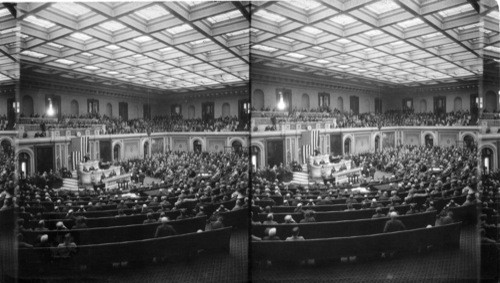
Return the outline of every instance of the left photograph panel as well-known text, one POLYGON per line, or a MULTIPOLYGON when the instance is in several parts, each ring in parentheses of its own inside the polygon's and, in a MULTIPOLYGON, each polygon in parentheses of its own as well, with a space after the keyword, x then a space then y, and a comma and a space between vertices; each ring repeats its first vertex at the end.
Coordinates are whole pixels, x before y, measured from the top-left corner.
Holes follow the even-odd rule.
POLYGON ((16 8, 15 4, 8 4, 4 3, 0 5, 0 282, 9 282, 13 281, 17 273, 16 232, 16 210, 15 210, 17 183, 16 173, 15 148, 16 138, 17 134, 16 129, 16 117, 19 113, 18 94, 19 72, 19 28, 16 18, 16 8))
POLYGON ((222 2, 182 1, 184 2, 21 3, 17 5, 20 51, 19 114, 15 155, 19 176, 17 247, 17 277, 21 280, 43 279, 90 280, 113 282, 220 282, 245 282, 248 278, 248 206, 249 86, 249 4, 245 2, 222 2))

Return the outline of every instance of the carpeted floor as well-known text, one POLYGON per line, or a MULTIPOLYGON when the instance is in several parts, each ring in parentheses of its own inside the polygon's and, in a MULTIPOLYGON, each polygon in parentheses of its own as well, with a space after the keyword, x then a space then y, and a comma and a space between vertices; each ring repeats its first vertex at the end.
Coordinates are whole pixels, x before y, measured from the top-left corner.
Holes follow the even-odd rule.
POLYGON ((462 229, 460 249, 445 251, 435 251, 427 254, 402 256, 398 258, 369 262, 351 263, 332 263, 331 265, 318 267, 310 266, 290 268, 286 267, 259 267, 252 270, 253 282, 387 282, 476 282, 479 270, 478 266, 479 262, 478 236, 474 227, 466 227, 462 229))

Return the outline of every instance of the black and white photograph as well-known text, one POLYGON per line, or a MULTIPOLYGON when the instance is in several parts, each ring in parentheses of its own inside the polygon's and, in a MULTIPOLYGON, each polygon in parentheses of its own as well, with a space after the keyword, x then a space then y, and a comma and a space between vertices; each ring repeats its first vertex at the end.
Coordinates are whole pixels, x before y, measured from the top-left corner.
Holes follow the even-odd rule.
POLYGON ((5 2, 0 5, 0 282, 500 282, 500 14, 497 0, 285 0, 281 1, 99 1, 5 2))

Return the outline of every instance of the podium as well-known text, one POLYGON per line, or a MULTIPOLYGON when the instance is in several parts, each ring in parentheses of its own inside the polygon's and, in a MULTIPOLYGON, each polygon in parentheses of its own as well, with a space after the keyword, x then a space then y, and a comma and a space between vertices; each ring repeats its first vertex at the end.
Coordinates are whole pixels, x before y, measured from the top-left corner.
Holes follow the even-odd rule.
POLYGON ((104 186, 105 189, 112 189, 124 186, 123 184, 130 182, 130 174, 121 174, 121 166, 103 166, 104 169, 99 168, 99 161, 90 161, 86 162, 79 163, 78 170, 78 178, 81 185, 86 187, 91 186, 97 185, 100 187, 104 186), (102 181, 102 182, 99 186, 98 184, 102 181))

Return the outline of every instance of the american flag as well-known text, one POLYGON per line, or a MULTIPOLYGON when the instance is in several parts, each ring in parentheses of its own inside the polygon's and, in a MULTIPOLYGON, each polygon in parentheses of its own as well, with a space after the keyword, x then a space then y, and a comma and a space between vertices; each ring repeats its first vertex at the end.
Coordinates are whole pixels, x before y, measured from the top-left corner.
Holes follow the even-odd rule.
POLYGON ((302 138, 301 136, 302 144, 302 159, 303 163, 307 163, 309 156, 313 155, 314 151, 314 150, 319 148, 319 130, 315 129, 317 130, 313 130, 302 132, 302 138))
POLYGON ((88 153, 89 149, 89 137, 87 136, 82 136, 80 137, 72 138, 71 143, 71 147, 72 165, 73 170, 77 170, 79 162, 83 161, 84 160, 84 156, 88 153))

